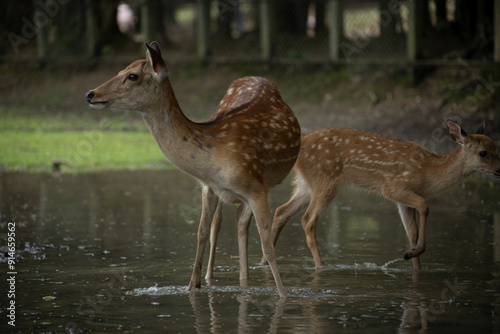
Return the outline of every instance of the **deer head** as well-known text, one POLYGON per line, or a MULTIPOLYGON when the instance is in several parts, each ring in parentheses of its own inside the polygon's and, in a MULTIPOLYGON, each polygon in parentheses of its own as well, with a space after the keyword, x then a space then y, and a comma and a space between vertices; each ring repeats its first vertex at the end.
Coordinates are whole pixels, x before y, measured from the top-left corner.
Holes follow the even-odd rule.
POLYGON ((466 170, 471 172, 475 171, 479 171, 492 174, 497 177, 500 177, 500 165, 499 152, 494 142, 488 137, 484 135, 484 122, 480 125, 476 131, 476 134, 469 135, 456 123, 450 120, 446 120, 451 138, 456 142, 461 145, 465 156, 466 170))
MULTIPOLYGON (((96 88, 90 91, 86 94, 86 98, 91 107, 98 109, 107 108, 144 111, 160 104, 160 99, 165 96, 165 91, 172 91, 168 82, 168 71, 167 66, 161 55, 161 52, 157 42, 153 42, 147 46, 146 59, 142 60, 137 60, 118 73, 118 75, 96 88), (145 93, 145 90, 149 92, 154 92, 155 94, 145 93)), ((172 94, 172 99, 176 98, 172 94)))

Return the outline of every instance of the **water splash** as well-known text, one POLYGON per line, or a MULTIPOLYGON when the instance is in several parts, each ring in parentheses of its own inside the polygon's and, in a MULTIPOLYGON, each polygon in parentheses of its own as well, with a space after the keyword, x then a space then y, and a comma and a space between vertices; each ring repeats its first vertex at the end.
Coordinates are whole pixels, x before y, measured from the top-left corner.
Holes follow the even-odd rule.
POLYGON ((380 267, 382 271, 383 270, 384 271, 389 269, 388 266, 396 262, 402 261, 405 259, 401 258, 396 258, 396 259, 389 261, 384 264, 380 267))

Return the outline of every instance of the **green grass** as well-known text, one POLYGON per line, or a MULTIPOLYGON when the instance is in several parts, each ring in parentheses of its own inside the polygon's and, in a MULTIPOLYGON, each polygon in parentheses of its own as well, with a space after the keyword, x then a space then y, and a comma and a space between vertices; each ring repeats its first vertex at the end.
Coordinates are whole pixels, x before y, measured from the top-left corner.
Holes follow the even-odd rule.
POLYGON ((15 132, 11 131, 3 132, 0 144, 0 166, 7 171, 17 171, 40 172, 52 170, 53 161, 63 161, 62 171, 72 173, 101 170, 126 169, 147 169, 166 168, 171 166, 156 145, 150 133, 138 132, 106 132, 97 130, 95 131, 71 132, 15 132))
POLYGON ((140 116, 138 116, 138 112, 111 111, 106 109, 106 112, 89 110, 89 112, 81 113, 58 111, 48 111, 44 110, 38 111, 25 108, 12 108, 0 107, 0 132, 12 131, 31 132, 55 132, 82 131, 99 129, 103 131, 119 131, 148 132, 147 128, 140 116))
POLYGON ((147 169, 168 168, 172 166, 163 155, 157 146, 142 119, 136 113, 118 112, 109 111, 105 112, 86 112, 82 113, 72 112, 35 110, 31 109, 0 107, 0 170, 11 171, 44 172, 52 170, 53 161, 62 161, 61 171, 70 173, 87 172, 100 170, 147 169))

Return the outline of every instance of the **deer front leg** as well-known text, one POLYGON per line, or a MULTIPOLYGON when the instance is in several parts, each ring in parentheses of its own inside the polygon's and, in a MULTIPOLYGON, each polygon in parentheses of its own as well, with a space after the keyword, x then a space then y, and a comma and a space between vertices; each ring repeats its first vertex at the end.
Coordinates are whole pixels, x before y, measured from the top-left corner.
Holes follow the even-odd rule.
MULTIPOLYGON (((416 211, 414 208, 404 205, 400 203, 397 203, 399 211, 400 216, 404 226, 410 245, 412 249, 417 246, 418 236, 418 226, 416 220, 416 211)), ((412 258, 413 264, 413 269, 420 269, 421 267, 420 260, 418 256, 412 258)))
POLYGON ((209 236, 210 226, 219 199, 212 190, 207 186, 202 186, 202 212, 198 232, 198 241, 195 261, 191 278, 187 290, 190 291, 194 288, 199 288, 201 285, 201 274, 203 258, 206 244, 209 236))
POLYGON ((248 269, 248 241, 249 227, 251 220, 252 216, 252 212, 249 206, 245 203, 241 203, 237 210, 238 237, 239 252, 240 274, 240 280, 246 280, 249 278, 248 269))
MULTIPOLYGON (((417 236, 416 245, 409 250, 405 252, 404 259, 407 260, 418 256, 425 252, 425 243, 426 221, 429 212, 429 208, 426 200, 422 197, 411 191, 394 186, 393 188, 385 186, 383 189, 382 194, 387 198, 397 203, 416 209, 419 213, 420 219, 418 232, 417 236)), ((412 230, 410 237, 410 243, 415 242, 411 240, 415 239, 415 234, 412 230)), ((415 230, 416 226, 414 226, 415 230)))
POLYGON ((426 245, 425 241, 426 227, 426 223, 427 217, 429 213, 429 209, 426 201, 423 198, 421 202, 417 207, 418 212, 419 211, 420 222, 419 223, 419 229, 417 243, 416 247, 414 247, 406 252, 404 258, 407 260, 411 258, 417 257, 425 252, 426 245))
POLYGON ((216 248, 218 235, 221 227, 222 217, 222 201, 218 200, 216 210, 211 224, 210 239, 210 248, 209 259, 207 268, 207 272, 205 278, 208 280, 213 278, 213 273, 215 257, 216 248))

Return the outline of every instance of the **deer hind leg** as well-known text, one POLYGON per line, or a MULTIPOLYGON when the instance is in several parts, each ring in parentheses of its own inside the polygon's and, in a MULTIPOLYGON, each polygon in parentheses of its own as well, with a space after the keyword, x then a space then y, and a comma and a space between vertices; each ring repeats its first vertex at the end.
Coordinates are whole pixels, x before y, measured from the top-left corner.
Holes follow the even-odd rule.
POLYGON ((240 280, 245 280, 249 278, 248 271, 248 241, 249 227, 252 217, 252 212, 248 204, 244 203, 241 203, 237 210, 238 237, 239 252, 240 266, 240 280))
MULTIPOLYGON (((414 208, 419 212, 419 224, 416 245, 409 250, 405 252, 404 258, 407 260, 418 256, 425 252, 426 245, 425 241, 426 227, 426 222, 429 211, 429 208, 426 200, 422 197, 411 191, 405 190, 396 190, 385 188, 383 188, 383 195, 387 198, 402 205, 414 208)), ((414 238, 414 232, 411 237, 414 238)))
MULTIPOLYGON (((304 193, 295 192, 292 198, 288 202, 281 206, 276 209, 272 225, 272 237, 273 245, 276 246, 277 240, 283 228, 293 215, 307 206, 310 200, 310 192, 304 193)), ((266 266, 267 262, 264 256, 259 264, 266 266)))
MULTIPOLYGON (((397 203, 399 211, 400 216, 404 226, 411 248, 416 248, 418 239, 418 227, 416 219, 416 209, 407 206, 400 203, 397 203)), ((420 269, 421 267, 420 260, 418 256, 412 258, 413 264, 413 269, 420 269)))
POLYGON ((217 195, 207 186, 202 186, 202 212, 198 232, 198 242, 194 266, 190 282, 187 289, 189 291, 195 288, 199 288, 201 285, 201 275, 202 265, 205 248, 209 235, 210 227, 219 199, 217 195))
POLYGON ((218 199, 216 209, 212 221, 211 225, 210 238, 210 248, 209 259, 207 268, 207 272, 205 278, 208 280, 213 278, 213 273, 215 257, 216 248, 218 235, 221 227, 222 217, 222 201, 218 199))
POLYGON ((249 204, 255 218, 261 241, 262 252, 269 265, 275 281, 280 297, 281 298, 286 298, 286 294, 276 262, 276 256, 274 246, 271 239, 271 224, 272 224, 269 206, 267 199, 267 191, 265 196, 261 193, 257 198, 249 199, 249 204))
POLYGON ((338 192, 338 187, 334 192, 326 195, 313 195, 313 196, 306 211, 301 220, 302 226, 306 236, 306 240, 315 262, 315 266, 319 267, 323 265, 317 244, 316 233, 317 222, 319 217, 327 208, 338 192))

